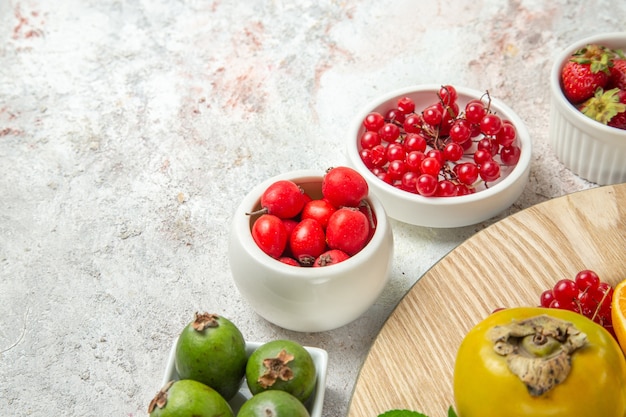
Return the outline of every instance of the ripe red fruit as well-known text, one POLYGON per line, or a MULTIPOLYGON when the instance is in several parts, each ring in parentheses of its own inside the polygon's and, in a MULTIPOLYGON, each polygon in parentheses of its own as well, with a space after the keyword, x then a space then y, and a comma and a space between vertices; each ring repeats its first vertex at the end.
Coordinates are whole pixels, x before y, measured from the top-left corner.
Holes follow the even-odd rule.
POLYGON ((359 252, 366 244, 370 235, 370 222, 367 216, 362 212, 357 209, 345 207, 336 211, 329 220, 326 231, 326 238, 329 248, 342 250, 351 256, 359 252))
POLYGON ((610 74, 607 86, 608 89, 617 88, 624 90, 626 90, 626 59, 613 59, 613 65, 610 69, 610 74))
POLYGON ((287 256, 283 256, 277 259, 279 260, 279 261, 288 265, 293 266, 299 267, 301 266, 298 261, 297 262, 294 258, 287 256))
POLYGON ((563 93, 570 102, 575 104, 583 102, 593 96, 598 88, 603 88, 607 85, 610 72, 609 68, 610 64, 610 51, 606 48, 596 45, 589 45, 573 53, 571 58, 564 66, 561 71, 561 77, 563 93))
POLYGON ((336 167, 328 170, 322 181, 322 194, 331 204, 337 208, 344 207, 357 207, 367 196, 369 190, 368 185, 362 175, 352 168, 346 167, 336 167))
POLYGON ((320 223, 316 220, 309 218, 300 221, 291 234, 289 241, 289 246, 294 258, 302 265, 309 266, 314 262, 316 258, 326 250, 326 239, 324 231, 320 223))
POLYGON ((275 215, 263 214, 254 221, 251 232, 253 239, 260 249, 271 257, 276 258, 280 257, 286 247, 288 237, 286 228, 282 220, 275 215))
POLYGON ((313 267, 322 267, 331 265, 339 263, 350 258, 348 254, 340 250, 336 249, 332 249, 325 252, 318 257, 314 262, 313 267))
POLYGON ((294 217, 301 211, 305 203, 305 199, 303 191, 298 185, 291 181, 287 180, 280 180, 271 184, 263 193, 260 201, 262 209, 254 214, 261 213, 265 213, 274 215, 282 219, 286 219, 294 217))
POLYGON ((315 199, 317 200, 312 200, 305 205, 301 213, 301 219, 310 218, 317 220, 323 228, 325 228, 331 215, 337 210, 331 203, 324 199, 315 199))

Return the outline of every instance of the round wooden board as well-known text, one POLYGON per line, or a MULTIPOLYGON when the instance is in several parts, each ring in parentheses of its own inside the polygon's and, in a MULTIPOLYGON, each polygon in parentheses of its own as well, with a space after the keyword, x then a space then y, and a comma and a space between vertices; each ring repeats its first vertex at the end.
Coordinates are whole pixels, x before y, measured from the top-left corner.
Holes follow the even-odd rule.
POLYGON ((408 409, 424 413, 430 417, 445 417, 449 407, 454 405, 452 384, 454 363, 457 349, 465 334, 477 323, 498 307, 537 305, 540 293, 561 278, 573 278, 581 269, 593 269, 604 280, 613 285, 626 278, 626 184, 596 188, 557 198, 521 211, 481 231, 457 247, 420 278, 392 313, 374 342, 357 379, 349 410, 349 417, 373 417, 392 409, 408 409))

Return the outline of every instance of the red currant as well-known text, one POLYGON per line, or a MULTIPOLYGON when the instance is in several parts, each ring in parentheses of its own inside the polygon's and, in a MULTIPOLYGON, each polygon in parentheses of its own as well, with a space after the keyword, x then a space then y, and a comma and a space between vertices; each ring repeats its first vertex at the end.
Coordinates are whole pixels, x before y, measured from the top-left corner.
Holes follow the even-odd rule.
POLYGON ((423 196, 432 196, 435 194, 438 182, 435 176, 427 174, 421 174, 418 178, 416 187, 419 194, 423 196))
POLYGON ((406 114, 413 113, 415 109, 415 104, 413 100, 409 97, 403 97, 399 99, 398 98, 397 106, 398 110, 402 113, 406 115, 406 114))
POLYGON ((417 151, 425 152, 427 147, 427 141, 425 137, 419 134, 407 134, 403 143, 406 152, 417 151))
POLYGON ((381 144, 381 139, 377 132, 369 131, 365 131, 361 137, 360 140, 361 147, 364 149, 370 149, 377 145, 381 144))
POLYGON ((363 124, 366 130, 376 132, 382 128, 385 122, 384 117, 380 113, 376 112, 372 112, 367 115, 364 120, 363 124))
POLYGON ((381 139, 388 142, 392 142, 399 138, 400 134, 400 129, 396 124, 387 122, 383 126, 378 132, 381 139))
POLYGON ((443 113, 441 109, 435 105, 428 106, 423 112, 423 118, 425 122, 431 126, 438 126, 442 121, 443 117, 443 113))
POLYGON ((456 165, 456 172, 458 180, 464 184, 468 185, 472 185, 477 181, 479 174, 478 168, 475 164, 468 162, 456 165))
POLYGON ((521 149, 516 146, 513 145, 509 146, 505 146, 501 148, 500 153, 500 157, 503 165, 512 166, 516 165, 519 161, 521 154, 521 149))
POLYGON ((577 273, 575 277, 575 282, 579 290, 580 291, 584 291, 593 290, 597 289, 600 283, 600 279, 598 275, 594 271, 590 270, 582 270, 577 273))
POLYGON ((435 178, 437 177, 439 172, 441 168, 441 164, 437 158, 433 157, 427 157, 422 160, 420 166, 420 170, 423 174, 427 174, 435 178))
POLYGON ((481 100, 472 100, 466 104, 465 111, 465 115, 467 120, 472 124, 478 124, 486 114, 487 110, 481 100))
POLYGON ((403 127, 406 133, 419 133, 421 130, 421 119, 419 115, 415 114, 410 114, 405 117, 405 119, 403 123, 403 127))
POLYGON ((487 182, 494 181, 500 177, 501 172, 499 164, 493 160, 488 160, 480 165, 479 170, 479 174, 482 179, 487 182))
POLYGON ((496 135, 500 131, 502 124, 500 117, 492 113, 488 113, 481 119, 480 123, 480 127, 483 134, 488 135, 496 135))
POLYGON ((458 95, 456 89, 451 85, 445 85, 440 88, 439 92, 439 96, 443 104, 448 105, 450 105, 456 102, 458 95))
POLYGON ((561 279, 555 283, 552 290, 555 298, 561 302, 566 302, 571 301, 578 296, 579 290, 574 281, 570 279, 561 279))

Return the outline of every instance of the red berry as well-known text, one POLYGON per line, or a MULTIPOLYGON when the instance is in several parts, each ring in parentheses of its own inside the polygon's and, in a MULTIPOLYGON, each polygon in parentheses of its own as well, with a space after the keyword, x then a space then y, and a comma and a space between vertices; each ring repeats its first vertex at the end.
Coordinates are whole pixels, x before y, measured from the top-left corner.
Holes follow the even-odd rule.
POLYGON ((400 129, 396 124, 388 122, 384 124, 382 128, 378 132, 381 139, 388 142, 392 142, 399 138, 400 134, 400 129))
POLYGON ((423 174, 427 174, 431 176, 436 178, 441 168, 441 164, 436 157, 427 157, 422 160, 420 166, 420 170, 423 174))
POLYGON ((474 184, 477 180, 479 175, 479 171, 477 166, 475 164, 467 162, 468 163, 463 163, 456 166, 456 172, 459 182, 460 180, 463 184, 470 185, 474 184))
POLYGON ((364 149, 370 149, 377 145, 381 144, 381 140, 380 137, 377 132, 369 131, 365 131, 361 137, 360 140, 361 147, 364 149))
POLYGON ((279 261, 286 264, 291 266, 295 266, 299 267, 301 266, 299 262, 293 258, 288 256, 284 256, 277 259, 279 260, 279 261))
POLYGON ((600 279, 598 275, 594 271, 590 270, 582 270, 577 273, 575 277, 575 283, 580 292, 587 291, 590 289, 593 290, 597 289, 600 283, 600 279))
POLYGON ((487 182, 494 181, 500 177, 501 170, 499 164, 493 160, 488 160, 481 164, 479 168, 479 174, 482 179, 487 182))
POLYGON ((324 230, 319 222, 314 219, 308 218, 300 221, 293 231, 289 239, 289 246, 294 258, 298 260, 300 264, 308 266, 312 265, 316 258, 326 250, 326 240, 324 230))
POLYGON ((626 59, 619 58, 613 60, 613 66, 609 68, 610 73, 609 78, 607 84, 607 89, 618 88, 622 90, 626 90, 626 59))
POLYGON ((423 174, 418 177, 416 188, 419 194, 423 196, 429 197, 434 195, 436 191, 438 182, 436 178, 432 175, 428 174, 423 174))
POLYGON ((371 112, 373 113, 368 114, 364 120, 363 124, 366 130, 376 132, 382 128, 385 122, 384 117, 380 113, 376 112, 371 112))
POLYGON ((598 88, 603 88, 607 85, 610 73, 609 68, 609 52, 606 48, 596 45, 587 45, 587 46, 575 52, 562 68, 561 73, 561 80, 563 92, 567 99, 574 104, 580 103, 592 97, 598 88))
POLYGON ((331 215, 337 210, 331 203, 324 199, 317 199, 309 202, 305 205, 301 213, 301 219, 311 218, 317 220, 323 228, 325 228, 331 215))
POLYGON ((295 217, 301 210, 305 202, 302 189, 298 185, 291 181, 287 180, 279 180, 270 185, 262 194, 260 202, 263 209, 260 211, 271 214, 283 219, 295 217))
POLYGON ((483 134, 488 135, 496 135, 500 131, 502 124, 500 117, 492 113, 488 113, 481 119, 480 124, 480 128, 483 134))
POLYGON ((440 197, 453 197, 457 195, 457 189, 456 185, 452 182, 448 180, 442 180, 437 183, 437 186, 434 195, 440 197))
POLYGON ((512 166, 516 165, 519 161, 521 154, 521 149, 516 146, 504 146, 500 151, 500 157, 503 164, 507 166, 512 166))
POLYGON ((555 283, 552 290, 555 298, 561 302, 567 302, 571 301, 578 296, 579 290, 574 281, 570 279, 561 279, 555 283))
POLYGON ((551 288, 547 290, 543 291, 540 296, 540 306, 548 308, 551 304, 554 299, 555 300, 554 294, 551 288))
POLYGON ((331 249, 321 254, 314 262, 313 267, 322 267, 331 265, 339 263, 346 260, 350 258, 348 254, 340 250, 336 249, 331 249))
POLYGON ((334 213, 329 220, 326 231, 326 238, 329 248, 342 250, 351 256, 359 252, 366 244, 370 234, 370 221, 364 213, 354 208, 341 208, 334 213))
POLYGON ((397 100, 397 107, 399 111, 406 115, 407 114, 414 112, 415 108, 415 104, 413 100, 409 97, 403 97, 397 100))
POLYGON ((368 187, 367 183, 360 173, 349 167, 336 167, 327 171, 322 181, 322 193, 324 197, 337 208, 345 206, 357 207, 363 199, 367 197, 368 191, 368 187))
POLYGON ((443 118, 443 112, 439 107, 435 105, 428 106, 423 112, 423 118, 426 123, 432 126, 438 126, 441 122, 443 118))
POLYGON ((443 104, 447 105, 451 105, 456 102, 458 95, 456 89, 451 85, 445 85, 440 88, 439 92, 439 96, 443 104))
POLYGON ((406 152, 417 151, 425 152, 427 145, 427 140, 422 135, 418 134, 407 134, 403 142, 404 147, 406 152))
POLYGON ((254 241, 261 250, 273 258, 277 258, 282 255, 286 247, 288 235, 283 221, 275 215, 263 214, 254 221, 251 232, 254 241))
POLYGON ((419 115, 415 114, 408 114, 405 118, 404 122, 403 123, 403 127, 406 133, 419 133, 421 130, 421 119, 419 115))

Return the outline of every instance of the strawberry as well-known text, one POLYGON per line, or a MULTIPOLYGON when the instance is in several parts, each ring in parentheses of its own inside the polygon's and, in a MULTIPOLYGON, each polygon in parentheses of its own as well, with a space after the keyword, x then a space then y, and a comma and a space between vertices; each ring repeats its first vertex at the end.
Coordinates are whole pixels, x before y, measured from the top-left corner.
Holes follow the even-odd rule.
MULTIPOLYGON (((608 125, 617 128, 626 130, 626 110, 616 114, 608 123, 608 125)), ((620 90, 618 93, 620 103, 625 104, 626 106, 626 90, 620 90)))
POLYGON ((626 89, 626 59, 622 58, 618 58, 613 60, 613 65, 610 69, 610 74, 607 86, 607 88, 618 88, 624 90, 626 89))
POLYGON ((592 98, 588 99, 580 108, 583 114, 601 123, 614 127, 622 129, 626 129, 626 91, 616 88, 605 91, 598 89, 592 98))
POLYGON ((580 103, 594 96, 595 93, 598 88, 604 88, 607 84, 610 73, 609 69, 612 65, 612 60, 614 53, 607 48, 596 45, 588 45, 585 47, 575 52, 564 66, 561 72, 562 87, 565 95, 569 101, 575 104, 580 103))

